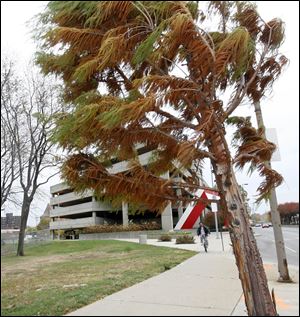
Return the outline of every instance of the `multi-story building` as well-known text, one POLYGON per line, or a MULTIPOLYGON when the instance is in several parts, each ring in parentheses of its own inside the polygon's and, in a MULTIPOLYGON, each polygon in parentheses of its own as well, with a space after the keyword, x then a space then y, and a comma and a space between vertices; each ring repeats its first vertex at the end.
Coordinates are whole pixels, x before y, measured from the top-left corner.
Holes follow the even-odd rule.
MULTIPOLYGON (((110 204, 96 200, 91 190, 87 190, 82 194, 75 193, 66 183, 61 183, 50 187, 50 191, 52 196, 50 200, 50 219, 50 229, 54 235, 54 230, 62 229, 67 230, 87 227, 99 224, 112 223, 121 223, 126 226, 131 219, 137 218, 128 214, 128 206, 127 202, 122 202, 122 207, 119 211, 114 210, 110 204)), ((145 212, 142 217, 156 221, 160 221, 162 229, 167 231, 172 230, 183 213, 185 207, 180 204, 176 206, 169 204, 158 219, 155 213, 145 212)), ((142 165, 147 165, 151 156, 152 152, 142 147, 138 148, 139 160, 142 165)), ((118 162, 117 160, 108 171, 112 173, 118 173, 128 170, 128 162, 124 161, 118 162)), ((161 177, 169 178, 169 172, 161 177)), ((189 171, 185 171, 185 176, 189 175, 189 171)))
POLYGON ((13 213, 6 213, 6 215, 5 217, 1 217, 1 229, 20 229, 21 221, 21 216, 13 216, 13 213))

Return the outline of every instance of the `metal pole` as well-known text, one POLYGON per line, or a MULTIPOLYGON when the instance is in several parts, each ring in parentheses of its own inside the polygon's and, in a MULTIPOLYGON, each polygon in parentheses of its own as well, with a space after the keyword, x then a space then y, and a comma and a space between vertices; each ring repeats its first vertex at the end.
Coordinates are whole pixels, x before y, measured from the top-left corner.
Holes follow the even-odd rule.
POLYGON ((220 226, 220 230, 222 245, 222 249, 224 252, 224 246, 222 232, 222 225, 220 226))
POLYGON ((214 212, 215 216, 215 220, 216 234, 216 239, 219 239, 218 222, 217 212, 214 212))
MULTIPOLYGON (((283 237, 281 226, 281 222, 280 217, 278 210, 278 206, 276 192, 274 188, 272 188, 270 197, 269 201, 271 210, 271 220, 272 220, 275 242, 277 257, 279 275, 279 281, 283 281, 290 282, 291 280, 289 276, 288 266, 283 237)), ((254 103, 256 117, 258 126, 259 129, 260 127, 263 131, 263 136, 266 140, 265 129, 260 105, 259 101, 254 103)), ((267 167, 271 168, 271 164, 270 161, 266 161, 265 163, 267 167)))
MULTIPOLYGON (((217 212, 218 211, 214 212, 215 216, 215 221, 216 235, 216 239, 219 239, 218 225, 217 212)), ((212 189, 214 186, 213 177, 213 173, 212 164, 211 167, 211 179, 212 189)), ((213 199, 216 199, 215 195, 214 197, 213 195, 213 199)))

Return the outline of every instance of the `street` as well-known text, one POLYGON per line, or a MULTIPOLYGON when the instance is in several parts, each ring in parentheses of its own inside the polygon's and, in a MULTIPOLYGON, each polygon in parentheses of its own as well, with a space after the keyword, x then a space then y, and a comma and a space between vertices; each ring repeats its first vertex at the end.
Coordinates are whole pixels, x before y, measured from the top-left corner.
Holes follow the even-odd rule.
MULTIPOLYGON (((260 251, 263 261, 277 263, 277 258, 274 237, 273 227, 266 228, 258 227, 253 227, 253 229, 257 242, 258 247, 260 251)), ((284 240, 287 259, 289 265, 299 266, 299 226, 291 226, 283 227, 282 228, 284 240)))

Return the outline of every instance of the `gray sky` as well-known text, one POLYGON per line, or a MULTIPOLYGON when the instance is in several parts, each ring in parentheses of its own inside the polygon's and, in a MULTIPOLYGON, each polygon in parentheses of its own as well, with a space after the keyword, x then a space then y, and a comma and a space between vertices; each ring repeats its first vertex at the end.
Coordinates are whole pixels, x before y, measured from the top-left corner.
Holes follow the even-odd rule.
MULTIPOLYGON (((264 20, 270 20, 276 17, 280 18, 285 22, 286 36, 285 42, 282 46, 280 51, 289 58, 290 64, 275 84, 273 93, 262 101, 261 105, 266 128, 276 128, 278 139, 281 161, 277 162, 272 162, 272 167, 284 176, 284 183, 276 189, 279 204, 280 203, 294 201, 299 202, 299 1, 257 1, 258 10, 264 20)), ((29 30, 25 23, 27 21, 36 14, 42 11, 48 1, 1 1, 1 51, 7 52, 17 59, 20 65, 27 65, 35 50, 35 46, 30 37, 29 30)), ((262 179, 255 173, 250 176, 245 173, 237 173, 238 181, 242 184, 248 183, 245 187, 249 195, 251 207, 253 206, 255 191, 262 179)), ((244 105, 235 112, 235 115, 252 115, 252 124, 256 127, 256 120, 254 116, 253 109, 249 105, 244 105)), ((46 207, 47 199, 36 204, 34 211, 35 215, 41 215, 46 207)), ((51 180, 44 188, 45 193, 48 194, 50 185, 54 184, 60 180, 56 177, 51 180)), ((263 203, 255 211, 262 213, 269 210, 269 206, 263 203)), ((31 215, 29 219, 29 225, 35 225, 35 216, 31 215)), ((210 173, 206 172, 207 181, 210 182, 210 173)))

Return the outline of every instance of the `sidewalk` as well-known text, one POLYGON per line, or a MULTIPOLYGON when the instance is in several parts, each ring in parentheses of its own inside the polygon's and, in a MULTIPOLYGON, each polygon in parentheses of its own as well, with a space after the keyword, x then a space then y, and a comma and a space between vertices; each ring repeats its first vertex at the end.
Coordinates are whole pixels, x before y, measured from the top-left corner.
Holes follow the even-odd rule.
MULTIPOLYGON (((241 283, 238 277, 238 272, 230 245, 230 239, 228 233, 223 233, 224 252, 222 248, 221 239, 216 239, 215 232, 209 236, 209 247, 207 254, 204 250, 196 237, 196 244, 184 245, 176 245, 174 240, 170 242, 159 242, 155 239, 147 240, 148 244, 186 249, 198 251, 199 253, 170 270, 123 290, 113 294, 103 299, 68 314, 68 316, 231 316, 247 316, 245 305, 243 300, 241 283)), ((298 280, 299 273, 298 268, 289 269, 293 280, 297 279, 297 283, 291 284, 276 283, 276 266, 269 264, 265 266, 269 281, 270 291, 273 287, 275 291, 278 313, 282 316, 299 316, 299 287, 298 280)), ((132 242, 138 242, 138 239, 131 239, 132 242)))

